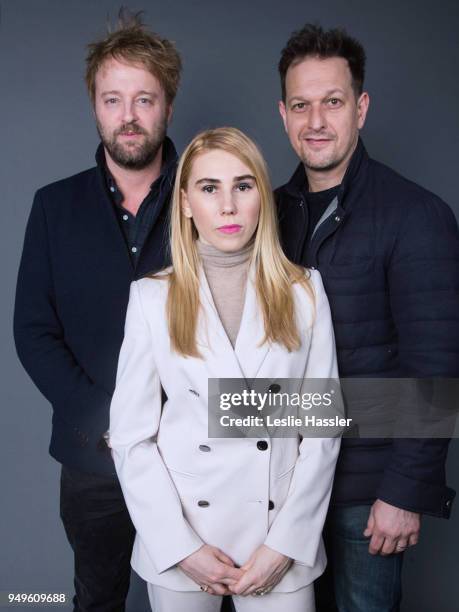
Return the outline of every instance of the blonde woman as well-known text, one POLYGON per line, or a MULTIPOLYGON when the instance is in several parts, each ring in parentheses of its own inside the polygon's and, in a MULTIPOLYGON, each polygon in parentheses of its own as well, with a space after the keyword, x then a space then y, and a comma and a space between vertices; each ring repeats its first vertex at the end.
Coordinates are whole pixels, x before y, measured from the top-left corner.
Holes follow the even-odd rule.
POLYGON ((318 271, 307 271, 289 262, 283 254, 278 240, 274 205, 266 165, 258 149, 250 139, 235 128, 222 128, 199 133, 185 150, 179 163, 172 204, 171 233, 172 268, 132 284, 115 391, 111 407, 110 440, 115 464, 127 504, 137 532, 132 561, 134 570, 147 581, 153 611, 217 612, 220 608, 222 594, 232 594, 237 612, 256 610, 306 612, 314 611, 313 581, 323 572, 326 561, 321 537, 339 446, 339 439, 302 439, 208 438, 208 378, 337 378, 335 347, 329 307, 318 271), (161 385, 167 394, 167 402, 161 407, 161 385))

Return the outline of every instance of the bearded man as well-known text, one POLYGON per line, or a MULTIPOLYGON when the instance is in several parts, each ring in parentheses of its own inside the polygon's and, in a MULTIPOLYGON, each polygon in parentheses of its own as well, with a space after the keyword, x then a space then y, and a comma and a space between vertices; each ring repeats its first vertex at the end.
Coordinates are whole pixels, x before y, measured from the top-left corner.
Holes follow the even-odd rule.
POLYGON ((138 17, 122 14, 119 28, 100 41, 90 45, 87 60, 86 80, 101 141, 96 153, 96 167, 39 189, 35 197, 27 227, 17 286, 14 327, 17 350, 22 363, 36 385, 53 406, 53 421, 50 454, 62 464, 61 487, 61 517, 75 557, 75 611, 124 611, 129 584, 134 529, 127 511, 104 434, 108 428, 110 407, 131 281, 167 265, 168 209, 178 155, 166 133, 181 73, 181 59, 172 43, 145 29, 138 17))

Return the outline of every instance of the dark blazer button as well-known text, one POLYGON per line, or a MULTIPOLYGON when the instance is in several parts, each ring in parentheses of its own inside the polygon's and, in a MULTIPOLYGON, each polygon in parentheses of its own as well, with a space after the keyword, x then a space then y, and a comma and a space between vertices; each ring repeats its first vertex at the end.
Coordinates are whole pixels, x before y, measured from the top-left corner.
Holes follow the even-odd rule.
POLYGON ((262 451, 265 451, 268 447, 268 443, 265 441, 263 440, 261 440, 257 442, 257 448, 262 451))
POLYGON ((274 502, 271 500, 269 500, 268 508, 269 510, 273 510, 275 505, 274 506, 274 502))
POLYGON ((200 500, 199 502, 198 500, 198 506, 201 507, 208 507, 210 505, 208 501, 204 500, 200 500))
POLYGON ((97 444, 97 449, 100 451, 105 452, 110 451, 110 449, 108 445, 107 440, 103 435, 99 440, 97 444))
POLYGON ((77 436, 78 440, 79 446, 83 447, 87 445, 89 441, 89 436, 83 432, 81 432, 78 428, 74 428, 74 430, 77 436))
POLYGON ((275 383, 273 384, 271 384, 268 389, 268 392, 275 393, 279 393, 281 389, 281 387, 279 384, 275 383))
POLYGON ((199 445, 199 450, 203 452, 210 452, 211 450, 211 448, 207 445, 199 445))

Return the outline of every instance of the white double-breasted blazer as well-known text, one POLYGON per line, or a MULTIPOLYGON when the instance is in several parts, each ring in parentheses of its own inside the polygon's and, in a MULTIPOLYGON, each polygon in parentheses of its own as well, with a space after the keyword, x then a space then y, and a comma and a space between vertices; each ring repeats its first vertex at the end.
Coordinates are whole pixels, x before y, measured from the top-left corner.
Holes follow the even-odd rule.
POLYGON ((264 445, 254 438, 208 438, 208 378, 338 378, 336 354, 329 306, 319 272, 312 270, 311 277, 316 297, 315 316, 312 301, 302 286, 294 285, 297 322, 302 346, 291 353, 277 343, 259 345, 264 336, 263 319, 257 303, 252 270, 249 275, 240 329, 234 350, 225 332, 215 307, 205 276, 201 271, 201 313, 198 320, 197 341, 202 358, 182 357, 171 349, 165 308, 168 289, 168 281, 146 278, 132 283, 125 328, 110 416, 110 443, 116 468, 128 508, 137 532, 131 564, 139 575, 149 582, 175 590, 200 590, 197 586, 176 564, 206 543, 220 548, 239 565, 243 565, 258 546, 264 544, 292 558, 294 563, 275 589, 281 592, 292 591, 309 584, 324 571, 326 560, 321 535, 329 501, 340 440, 336 438, 267 438, 264 445), (161 384, 167 395, 167 402, 161 407, 161 384))

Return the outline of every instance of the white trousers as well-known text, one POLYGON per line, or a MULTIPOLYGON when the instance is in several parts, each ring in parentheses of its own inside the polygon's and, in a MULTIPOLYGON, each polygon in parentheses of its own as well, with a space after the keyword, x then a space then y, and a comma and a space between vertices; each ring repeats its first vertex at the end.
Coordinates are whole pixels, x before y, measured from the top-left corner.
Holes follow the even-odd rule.
MULTIPOLYGON (((314 593, 314 588, 312 584, 295 591, 286 593, 269 593, 263 596, 232 596, 234 605, 237 612, 315 612, 314 593)), ((201 592, 174 591, 148 583, 148 593, 151 607, 153 612, 220 612, 222 597, 201 592)))

